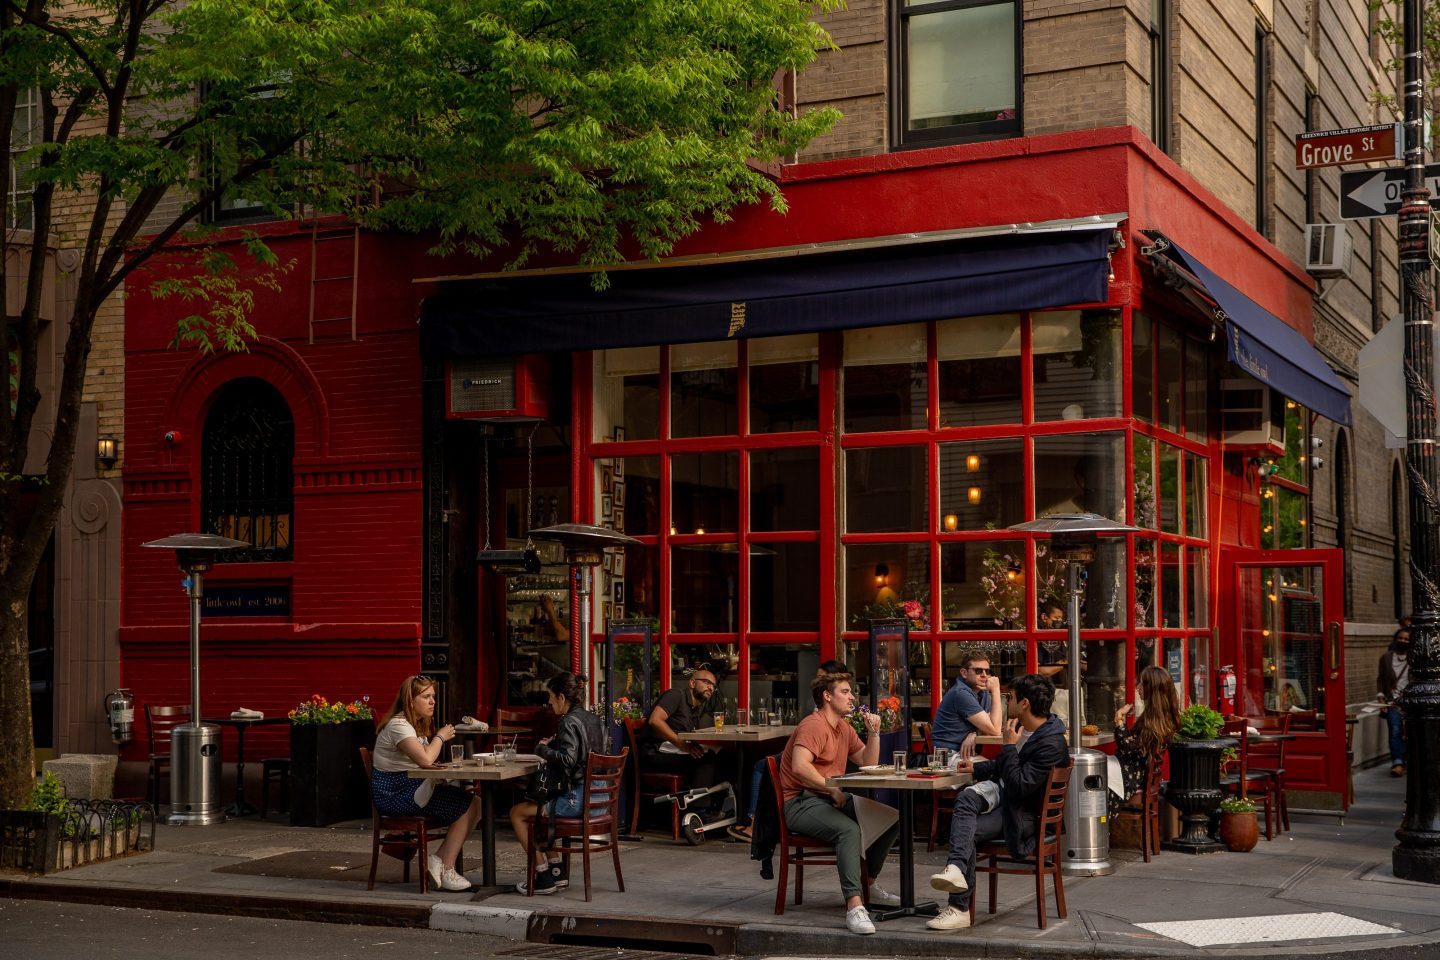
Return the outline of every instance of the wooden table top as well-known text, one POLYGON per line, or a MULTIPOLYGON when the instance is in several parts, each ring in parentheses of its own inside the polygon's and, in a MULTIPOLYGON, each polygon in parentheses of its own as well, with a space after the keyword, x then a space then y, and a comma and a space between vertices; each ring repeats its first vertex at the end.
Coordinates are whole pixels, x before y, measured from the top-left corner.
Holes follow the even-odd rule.
POLYGON ((496 765, 488 764, 482 766, 478 761, 471 759, 455 763, 446 763, 427 769, 414 769, 407 771, 407 777, 418 779, 470 780, 490 782, 508 780, 526 776, 538 769, 539 761, 519 760, 496 765))
POLYGON ((677 734, 682 740, 700 742, 759 742, 789 737, 796 729, 796 725, 758 725, 740 726, 728 724, 719 730, 709 727, 689 732, 681 732, 677 734))
MULTIPOLYGON (((914 777, 892 773, 887 775, 872 775, 857 773, 836 777, 827 778, 827 784, 844 788, 877 789, 897 789, 930 791, 946 789, 970 784, 973 779, 969 772, 954 772, 935 777, 914 777)), ((921 771, 908 771, 917 773, 921 771)))
MULTIPOLYGON (((1098 735, 1082 735, 1081 742, 1082 747, 1093 747, 1115 742, 1113 733, 1103 733, 1098 735)), ((1001 736, 976 735, 976 745, 1002 745, 1004 741, 1001 736)))

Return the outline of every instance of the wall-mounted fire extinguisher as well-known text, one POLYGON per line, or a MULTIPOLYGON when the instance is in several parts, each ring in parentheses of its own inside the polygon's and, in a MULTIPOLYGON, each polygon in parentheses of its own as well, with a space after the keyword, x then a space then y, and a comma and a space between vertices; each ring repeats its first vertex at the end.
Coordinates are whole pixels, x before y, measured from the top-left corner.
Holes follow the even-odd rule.
POLYGON ((103 702, 109 719, 112 738, 115 743, 122 745, 130 741, 132 737, 134 714, 134 695, 128 688, 119 688, 106 695, 103 702))
POLYGON ((1217 675, 1218 708, 1221 713, 1230 716, 1235 714, 1236 682, 1236 675, 1232 665, 1226 665, 1221 667, 1217 675))

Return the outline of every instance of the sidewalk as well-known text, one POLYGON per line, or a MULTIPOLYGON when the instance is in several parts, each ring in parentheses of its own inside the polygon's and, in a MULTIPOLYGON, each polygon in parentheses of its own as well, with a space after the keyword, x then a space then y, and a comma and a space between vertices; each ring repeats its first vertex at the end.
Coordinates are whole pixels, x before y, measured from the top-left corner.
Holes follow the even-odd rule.
MULTIPOLYGON (((382 857, 380 883, 368 893, 369 820, 322 829, 297 828, 249 819, 203 828, 158 828, 156 852, 32 879, 0 878, 0 896, 468 931, 545 942, 562 930, 568 941, 749 955, 1166 956, 1322 955, 1406 945, 1440 946, 1440 887, 1397 880, 1390 872, 1390 853, 1403 802, 1403 784, 1382 767, 1356 773, 1357 801, 1342 824, 1335 817, 1294 816, 1293 831, 1249 852, 1198 857, 1165 852, 1146 865, 1131 851, 1116 851, 1114 876, 1065 880, 1068 919, 1057 920, 1050 895, 1048 928, 1036 928, 1033 883, 1024 877, 1001 877, 998 914, 986 916, 983 887, 975 929, 949 934, 931 933, 917 917, 884 923, 873 937, 846 934, 834 868, 807 870, 805 903, 774 916, 774 881, 762 881, 742 844, 714 840, 698 850, 652 834, 621 853, 627 892, 618 894, 608 856, 595 860, 593 903, 583 903, 577 859, 570 890, 542 899, 503 893, 481 899, 467 892, 419 895, 417 883, 401 884, 398 862, 382 857)), ((498 865, 501 881, 520 879, 523 856, 507 831, 501 831, 498 865)), ((944 863, 943 852, 916 851, 917 891, 929 895, 928 875, 944 863)), ((479 840, 466 845, 470 879, 478 880, 479 840)), ((879 879, 887 889, 898 890, 894 856, 879 879)))

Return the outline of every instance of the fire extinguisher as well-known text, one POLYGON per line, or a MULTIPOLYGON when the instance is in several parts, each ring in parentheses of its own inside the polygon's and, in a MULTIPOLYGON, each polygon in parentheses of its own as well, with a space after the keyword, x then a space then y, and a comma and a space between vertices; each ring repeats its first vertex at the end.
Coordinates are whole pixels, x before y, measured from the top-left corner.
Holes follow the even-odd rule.
POLYGON ((1220 668, 1217 677, 1219 708, 1220 712, 1228 716, 1235 715, 1236 677, 1233 665, 1225 665, 1220 668))
POLYGON ((134 712, 134 695, 128 688, 120 688, 105 695, 104 706, 109 718, 112 740, 117 744, 123 745, 132 739, 134 712))

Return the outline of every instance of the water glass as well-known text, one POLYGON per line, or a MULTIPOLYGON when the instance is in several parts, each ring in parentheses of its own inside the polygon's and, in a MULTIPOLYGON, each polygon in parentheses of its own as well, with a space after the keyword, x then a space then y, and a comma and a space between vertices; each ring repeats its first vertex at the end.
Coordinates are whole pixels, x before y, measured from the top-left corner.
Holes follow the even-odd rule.
POLYGON ((465 747, 461 744, 450 744, 450 758, 452 763, 458 764, 463 760, 465 747))
POLYGON ((906 769, 906 765, 907 755, 905 751, 895 751, 892 755, 893 766, 896 774, 903 774, 906 769))
POLYGON ((769 724, 772 726, 778 726, 783 724, 783 703, 778 697, 773 703, 769 715, 769 724))
POLYGON ((715 711, 713 714, 713 720, 714 730, 718 732, 723 730, 725 723, 725 713, 722 711, 715 711))
POLYGON ((517 747, 512 743, 504 747, 503 756, 504 762, 509 763, 514 763, 517 759, 517 747))

